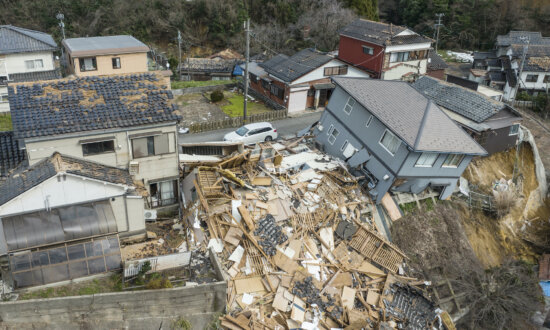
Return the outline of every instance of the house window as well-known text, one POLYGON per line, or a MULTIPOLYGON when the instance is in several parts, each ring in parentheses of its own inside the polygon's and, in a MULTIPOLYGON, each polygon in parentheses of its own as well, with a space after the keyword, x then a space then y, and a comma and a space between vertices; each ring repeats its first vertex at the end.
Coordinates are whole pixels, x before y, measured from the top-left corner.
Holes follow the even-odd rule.
POLYGON ((261 79, 262 88, 266 90, 270 90, 269 83, 270 82, 264 79, 261 79))
POLYGON ((169 180, 150 184, 150 193, 151 197, 150 199, 152 207, 158 207, 175 204, 177 201, 177 180, 169 180))
POLYGON ((398 138, 392 133, 388 130, 386 129, 379 143, 391 154, 394 155, 398 149, 400 142, 399 138, 398 138))
POLYGON ((344 75, 347 74, 348 68, 347 64, 342 66, 329 67, 325 67, 324 70, 324 76, 340 75, 344 75))
POLYGON ((349 115, 351 112, 356 101, 350 96, 348 99, 346 104, 344 108, 343 109, 345 113, 349 115))
POLYGON ((329 129, 327 131, 327 135, 331 135, 333 130, 334 130, 334 125, 330 125, 329 129))
POLYGON ((432 167, 436 160, 439 154, 435 153, 422 153, 416 162, 415 167, 432 167))
POLYGON ((92 57, 88 58, 79 58, 80 71, 83 72, 88 71, 92 71, 97 70, 97 66, 96 59, 95 57, 92 57))
POLYGON ((0 94, 0 103, 7 103, 8 101, 8 94, 0 94))
POLYGON ((340 134, 338 130, 332 126, 331 125, 331 129, 329 134, 328 141, 331 145, 333 145, 339 135, 340 134))
POLYGON ((394 52, 396 53, 391 53, 390 58, 390 62, 404 62, 409 60, 409 52, 394 52))
POLYGON ((272 84, 271 87, 271 93, 277 97, 277 98, 282 99, 283 99, 284 95, 284 89, 283 89, 279 87, 274 84, 272 84))
POLYGON ((410 51, 408 57, 409 60, 418 60, 425 59, 427 54, 427 51, 425 50, 420 50, 418 51, 410 51))
POLYGON ((550 81, 550 75, 545 75, 543 83, 544 82, 545 83, 549 83, 550 81))
POLYGON ((526 82, 537 82, 538 78, 538 75, 536 75, 528 74, 526 77, 526 82))
POLYGON ((120 69, 121 67, 121 62, 120 57, 116 57, 112 58, 112 65, 113 69, 120 69))
POLYGON ((516 135, 519 133, 519 124, 515 124, 511 126, 510 127, 509 135, 511 135, 509 136, 516 135))
POLYGON ((132 139, 132 144, 133 158, 140 158, 147 157, 155 155, 160 155, 169 153, 174 152, 170 146, 170 141, 171 133, 166 133, 158 135, 136 138, 132 139))
POLYGON ((341 148, 342 153, 344 150, 345 150, 349 143, 348 139, 347 141, 346 139, 341 148))
POLYGON ((459 165, 462 161, 464 157, 464 155, 460 154, 449 154, 446 158, 442 166, 445 167, 458 167, 459 165))
POLYGON ((25 65, 27 70, 31 70, 36 69, 43 68, 43 61, 42 59, 39 59, 35 60, 29 60, 25 61, 25 65))
POLYGON ((362 46, 362 49, 364 54, 373 55, 374 51, 375 50, 371 47, 366 46, 362 46))
POLYGON ((366 123, 366 127, 369 127, 372 121, 373 117, 373 115, 370 115, 370 116, 366 123))
POLYGON ((82 144, 83 155, 86 156, 100 154, 104 153, 113 152, 115 151, 114 144, 114 140, 107 140, 109 141, 104 141, 89 143, 82 144))

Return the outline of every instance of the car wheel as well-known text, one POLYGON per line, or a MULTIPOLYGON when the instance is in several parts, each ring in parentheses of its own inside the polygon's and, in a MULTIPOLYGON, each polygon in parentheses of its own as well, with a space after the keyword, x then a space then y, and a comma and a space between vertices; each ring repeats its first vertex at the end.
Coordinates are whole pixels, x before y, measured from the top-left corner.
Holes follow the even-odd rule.
POLYGON ((265 139, 266 142, 272 141, 273 140, 272 136, 267 136, 265 139))

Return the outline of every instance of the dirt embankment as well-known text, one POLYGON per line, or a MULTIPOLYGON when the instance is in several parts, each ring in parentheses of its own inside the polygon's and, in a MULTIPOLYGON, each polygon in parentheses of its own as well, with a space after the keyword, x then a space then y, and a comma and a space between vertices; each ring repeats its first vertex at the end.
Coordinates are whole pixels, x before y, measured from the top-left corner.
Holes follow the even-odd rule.
MULTIPOLYGON (((550 218, 550 208, 547 201, 542 197, 538 189, 538 183, 535 172, 535 164, 532 150, 529 144, 523 143, 518 151, 514 149, 474 160, 464 172, 464 176, 480 193, 491 194, 494 183, 502 179, 514 181, 514 202, 508 213, 498 218, 480 213, 472 212, 474 217, 464 214, 463 220, 467 234, 476 254, 486 266, 494 265, 494 261, 501 259, 505 256, 510 256, 533 262, 537 261, 537 250, 534 245, 525 240, 529 237, 544 234, 544 229, 536 227, 538 223, 547 223, 550 218), (497 242, 501 249, 496 249, 493 240, 497 242)), ((539 238, 533 237, 528 241, 539 241, 539 238)))

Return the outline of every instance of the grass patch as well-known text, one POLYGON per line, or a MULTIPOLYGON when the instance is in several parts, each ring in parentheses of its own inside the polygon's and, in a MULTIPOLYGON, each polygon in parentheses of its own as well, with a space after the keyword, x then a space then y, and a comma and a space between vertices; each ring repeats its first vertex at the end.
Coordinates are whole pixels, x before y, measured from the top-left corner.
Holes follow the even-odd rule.
MULTIPOLYGON (((244 100, 244 96, 236 93, 225 92, 225 96, 228 103, 222 106, 221 105, 222 111, 231 117, 238 117, 243 116, 244 100)), ((247 115, 257 114, 272 111, 262 103, 258 102, 247 102, 247 115)))
POLYGON ((196 87, 213 86, 230 84, 235 83, 235 80, 211 80, 209 81, 175 81, 171 82, 171 88, 174 89, 178 89, 196 87))
POLYGON ((122 274, 117 273, 105 278, 94 279, 90 281, 75 283, 63 286, 46 288, 45 289, 27 292, 20 296, 20 300, 48 298, 96 294, 101 293, 122 291, 123 286, 122 281, 122 274))
POLYGON ((0 131, 10 131, 12 130, 12 126, 11 115, 0 115, 0 131))

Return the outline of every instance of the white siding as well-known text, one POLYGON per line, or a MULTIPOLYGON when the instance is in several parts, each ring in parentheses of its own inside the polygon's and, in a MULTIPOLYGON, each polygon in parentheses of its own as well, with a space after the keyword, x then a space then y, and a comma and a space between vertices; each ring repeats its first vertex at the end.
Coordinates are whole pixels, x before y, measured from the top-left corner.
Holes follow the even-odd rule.
POLYGON ((390 69, 384 72, 382 78, 384 80, 401 80, 403 76, 409 73, 421 74, 425 74, 427 69, 427 59, 422 59, 424 60, 419 60, 403 62, 399 62, 389 63, 390 69))
POLYGON ((5 56, 7 73, 9 74, 18 73, 23 73, 41 71, 49 71, 55 69, 54 64, 53 56, 53 52, 33 52, 29 53, 24 53, 10 54, 5 56), (43 68, 27 69, 24 61, 31 60, 37 60, 41 59, 43 63, 43 68))
MULTIPOLYGON (((324 67, 332 67, 345 65, 347 64, 337 59, 333 59, 322 66, 299 78, 290 84, 293 85, 305 83, 326 78, 331 78, 324 75, 324 67)), ((345 75, 340 75, 346 77, 369 77, 369 75, 364 72, 354 68, 348 64, 348 73, 345 75)))
POLYGON ((59 174, 30 189, 12 200, 0 206, 0 216, 7 216, 7 215, 44 209, 49 205, 50 208, 59 207, 65 205, 84 203, 94 200, 106 199, 111 197, 123 195, 125 192, 125 188, 117 185, 67 174, 64 181, 62 175, 59 174))

